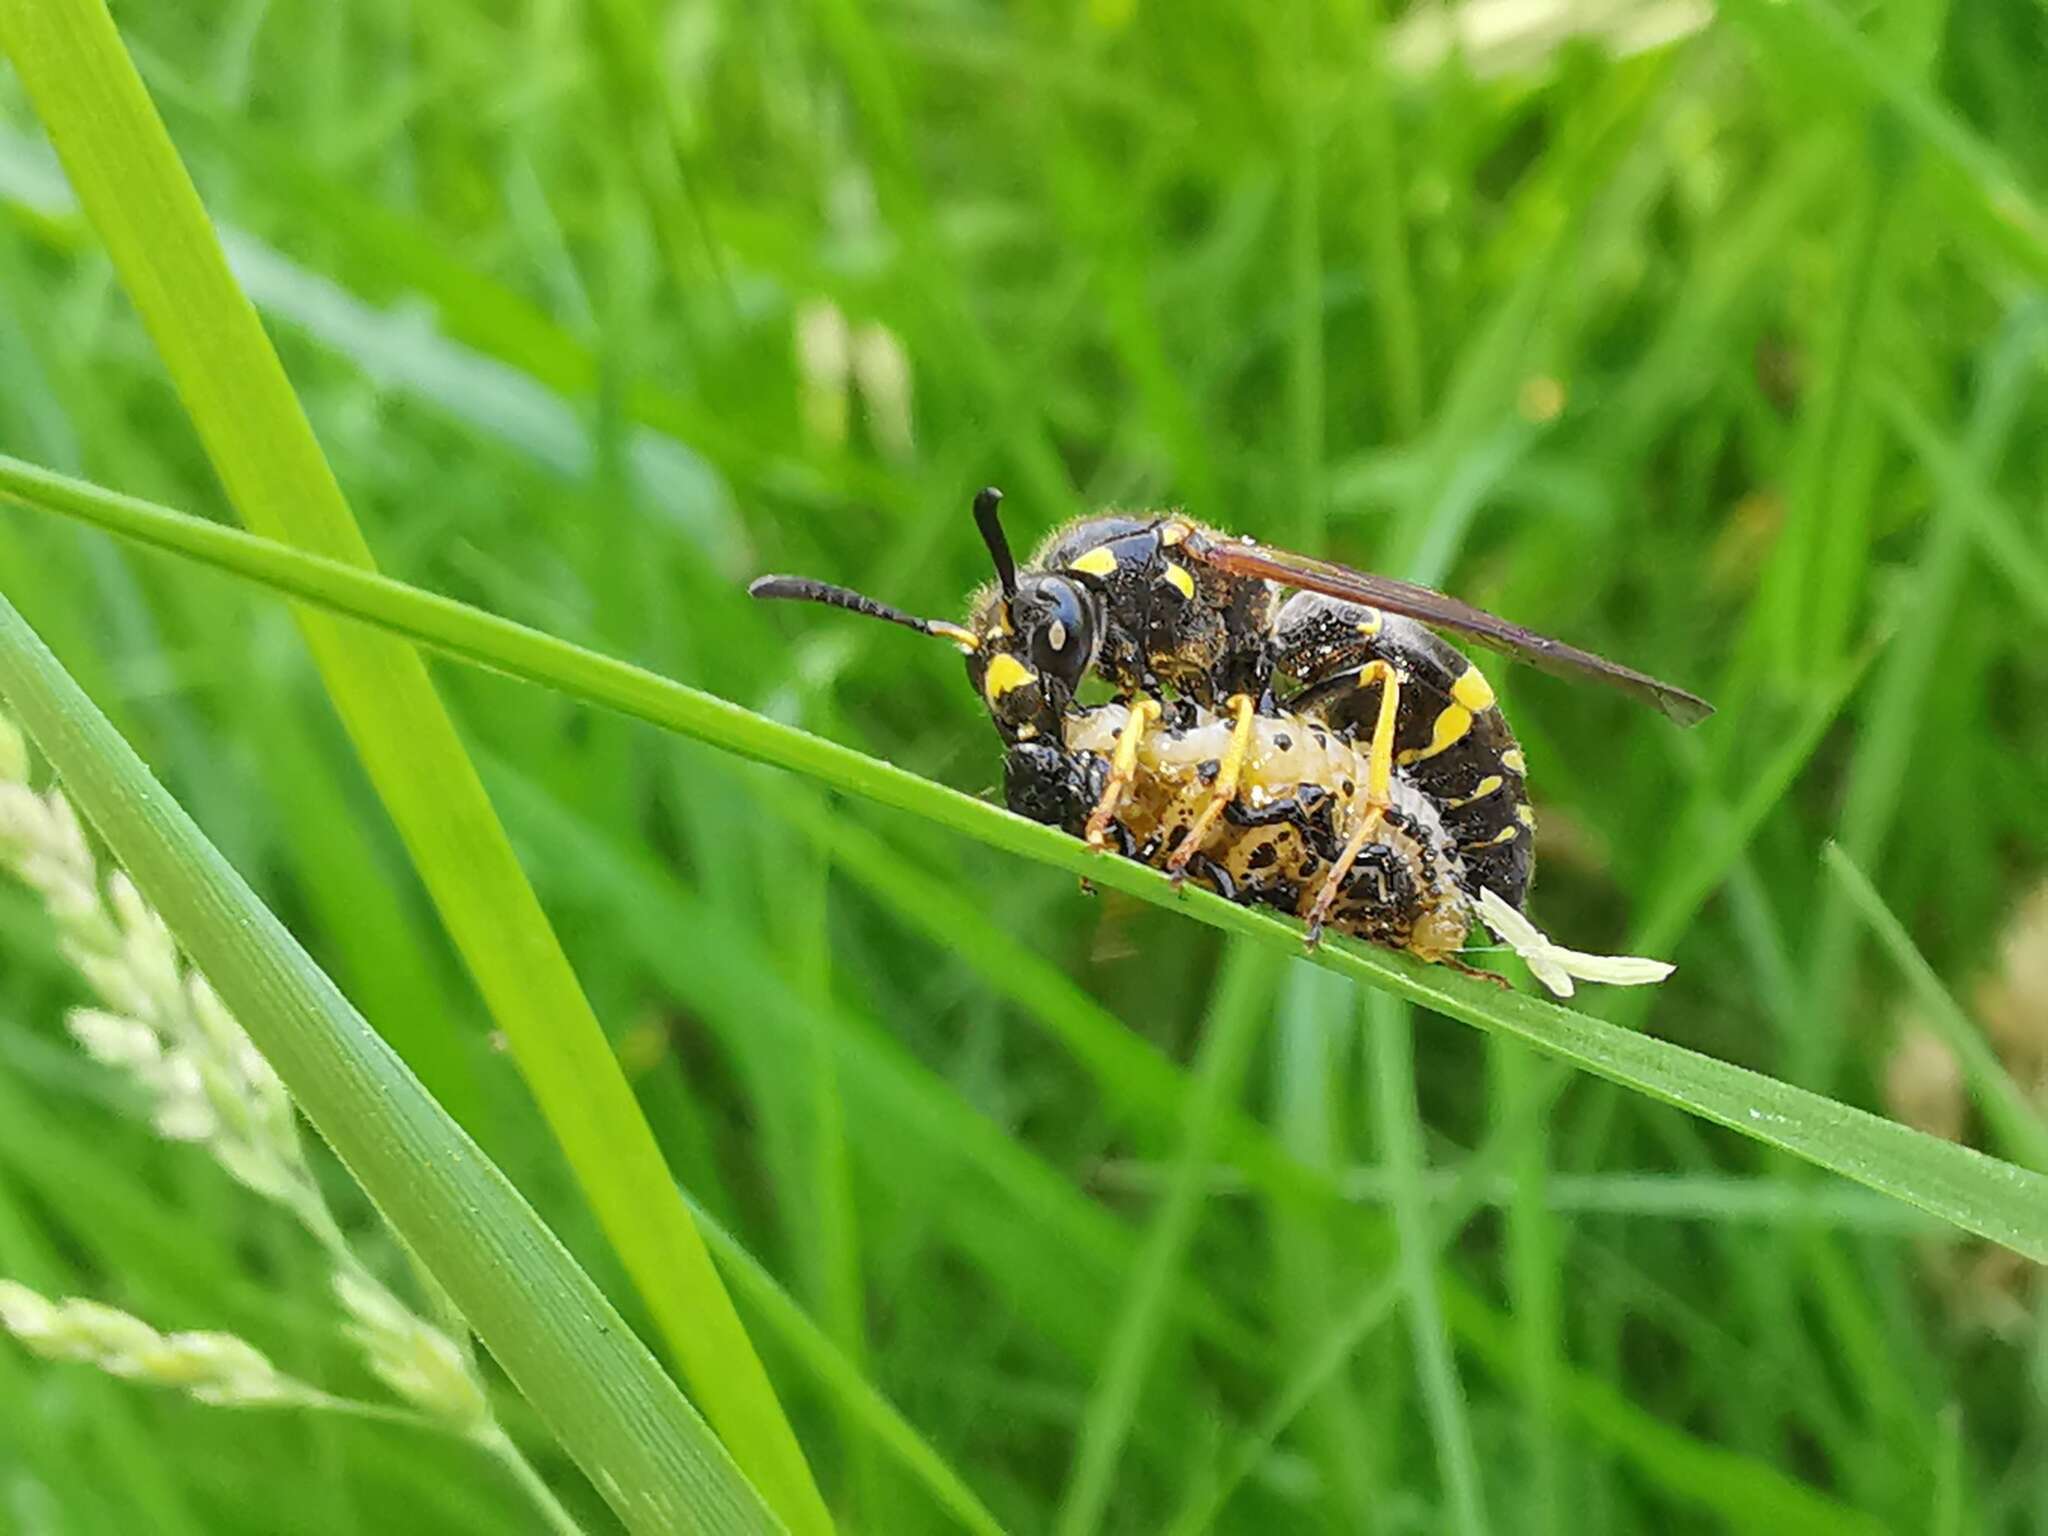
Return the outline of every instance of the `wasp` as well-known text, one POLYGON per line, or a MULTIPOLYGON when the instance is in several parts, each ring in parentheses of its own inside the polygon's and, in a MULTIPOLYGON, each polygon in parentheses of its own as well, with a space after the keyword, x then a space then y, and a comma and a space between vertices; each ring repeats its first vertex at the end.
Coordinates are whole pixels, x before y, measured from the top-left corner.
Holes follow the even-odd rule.
POLYGON ((1550 944, 1524 915, 1535 850, 1526 761, 1482 671, 1434 631, 1448 630, 1549 672, 1611 685, 1688 726, 1712 713, 1709 704, 1681 688, 1520 627, 1434 590, 1286 551, 1198 524, 1179 513, 1090 515, 1054 531, 1020 569, 1001 524, 999 490, 979 492, 972 509, 996 576, 973 597, 965 625, 918 617, 847 588, 803 577, 763 576, 748 588, 755 597, 820 602, 954 642, 1006 748, 1005 797, 1010 809, 1238 899, 1299 915, 1312 947, 1328 927, 1452 965, 1475 916, 1524 955, 1545 984, 1568 995, 1571 978, 1648 981, 1669 972, 1657 962, 1587 956, 1550 944), (1108 699, 1084 704, 1081 690, 1093 678, 1108 699))

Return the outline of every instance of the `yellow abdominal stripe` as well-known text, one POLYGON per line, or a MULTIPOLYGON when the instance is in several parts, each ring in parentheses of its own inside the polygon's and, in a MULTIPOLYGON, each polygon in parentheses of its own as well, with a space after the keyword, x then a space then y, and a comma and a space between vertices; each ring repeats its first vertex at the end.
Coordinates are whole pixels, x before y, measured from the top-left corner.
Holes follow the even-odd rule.
POLYGON ((1451 687, 1452 696, 1457 703, 1475 715, 1490 709, 1495 703, 1494 690, 1477 668, 1470 665, 1451 687))
POLYGON ((1035 674, 1009 653, 999 653, 991 659, 984 680, 984 692, 992 703, 1011 691, 1035 682, 1035 674))
POLYGON ((1454 745, 1465 736, 1471 726, 1473 715, 1470 709, 1459 703, 1453 703, 1438 714, 1433 724, 1432 738, 1427 747, 1405 751, 1399 754, 1397 761, 1404 765, 1434 757, 1454 745))
MULTIPOLYGON (((1472 726, 1474 716, 1493 707, 1496 697, 1492 688, 1476 666, 1469 666, 1451 686, 1453 702, 1437 715, 1432 725, 1432 739, 1426 747, 1402 752, 1397 760, 1404 765, 1431 758, 1447 750, 1463 739, 1472 726)), ((1517 772, 1521 771, 1519 751, 1503 756, 1503 762, 1517 772)))
POLYGON ((1481 780, 1470 795, 1450 803, 1449 808, 1453 810, 1461 809, 1500 790, 1505 782, 1501 775, 1489 775, 1481 780))

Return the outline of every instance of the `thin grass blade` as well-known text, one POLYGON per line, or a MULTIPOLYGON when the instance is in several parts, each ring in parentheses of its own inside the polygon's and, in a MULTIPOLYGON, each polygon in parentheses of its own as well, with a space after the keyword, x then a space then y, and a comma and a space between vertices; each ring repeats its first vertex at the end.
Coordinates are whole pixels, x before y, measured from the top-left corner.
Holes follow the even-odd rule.
POLYGON ((1861 868, 1839 844, 1829 844, 1823 853, 1829 869, 1879 942, 1895 963, 1923 1010, 1921 1016, 1956 1055, 1988 1125, 2007 1154, 2037 1170, 2048 1170, 2048 1123, 2009 1073, 1978 1025, 1960 1007, 1861 868))
MULTIPOLYGON (((1126 860, 1096 858, 1077 839, 671 680, 459 602, 0 456, 0 497, 71 515, 225 569, 289 595, 335 609, 471 662, 551 687, 922 817, 985 842, 1178 910, 1225 932, 1249 934, 1294 953, 1300 946, 1299 928, 1200 890, 1176 889, 1159 873, 1126 860)), ((1458 1020, 1519 1038, 1556 1057, 1879 1190, 2032 1258, 2048 1262, 2048 1178, 1751 1071, 1550 1003, 1364 947, 1326 942, 1314 962, 1458 1020)))

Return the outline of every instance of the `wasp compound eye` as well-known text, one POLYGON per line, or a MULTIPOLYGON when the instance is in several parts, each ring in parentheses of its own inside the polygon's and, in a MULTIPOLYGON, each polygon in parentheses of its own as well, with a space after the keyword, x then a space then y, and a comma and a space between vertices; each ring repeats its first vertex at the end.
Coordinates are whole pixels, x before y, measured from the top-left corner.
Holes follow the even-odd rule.
POLYGON ((1074 583, 1058 576, 1032 580, 1023 587, 1013 609, 1019 634, 1025 640, 1033 667, 1040 674, 1064 685, 1070 693, 1076 688, 1094 657, 1097 644, 1097 629, 1092 602, 1074 583))

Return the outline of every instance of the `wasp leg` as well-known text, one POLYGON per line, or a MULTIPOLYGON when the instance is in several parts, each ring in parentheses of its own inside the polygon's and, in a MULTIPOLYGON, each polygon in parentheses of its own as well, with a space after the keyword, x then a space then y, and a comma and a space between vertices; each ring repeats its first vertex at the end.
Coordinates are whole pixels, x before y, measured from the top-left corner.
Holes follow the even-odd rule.
POLYGON ((1453 956, 1446 956, 1439 962, 1449 969, 1490 983, 1505 991, 1514 991, 1513 984, 1508 978, 1462 961, 1453 956))
POLYGON ((1140 697, 1131 704, 1127 720, 1120 732, 1112 757, 1109 777, 1085 825, 1084 838, 1090 848, 1099 851, 1106 846, 1110 827, 1135 774, 1138 748, 1146 731, 1161 718, 1162 709, 1154 699, 1140 697))
POLYGON ((1357 673, 1357 685, 1362 687, 1378 681, 1382 688, 1378 714, 1369 749, 1365 805, 1357 824, 1318 891, 1308 915, 1306 942, 1311 949, 1319 943, 1328 916, 1354 863, 1391 808, 1391 781, 1395 732, 1401 689, 1401 674, 1384 660, 1371 661, 1357 673))
POLYGON ((1231 696, 1227 706, 1235 715, 1233 730, 1209 797, 1195 821, 1177 846, 1164 867, 1177 887, 1185 879, 1187 868, 1226 809, 1235 799, 1243 767, 1249 753, 1255 705, 1249 695, 1241 693, 1231 696))

